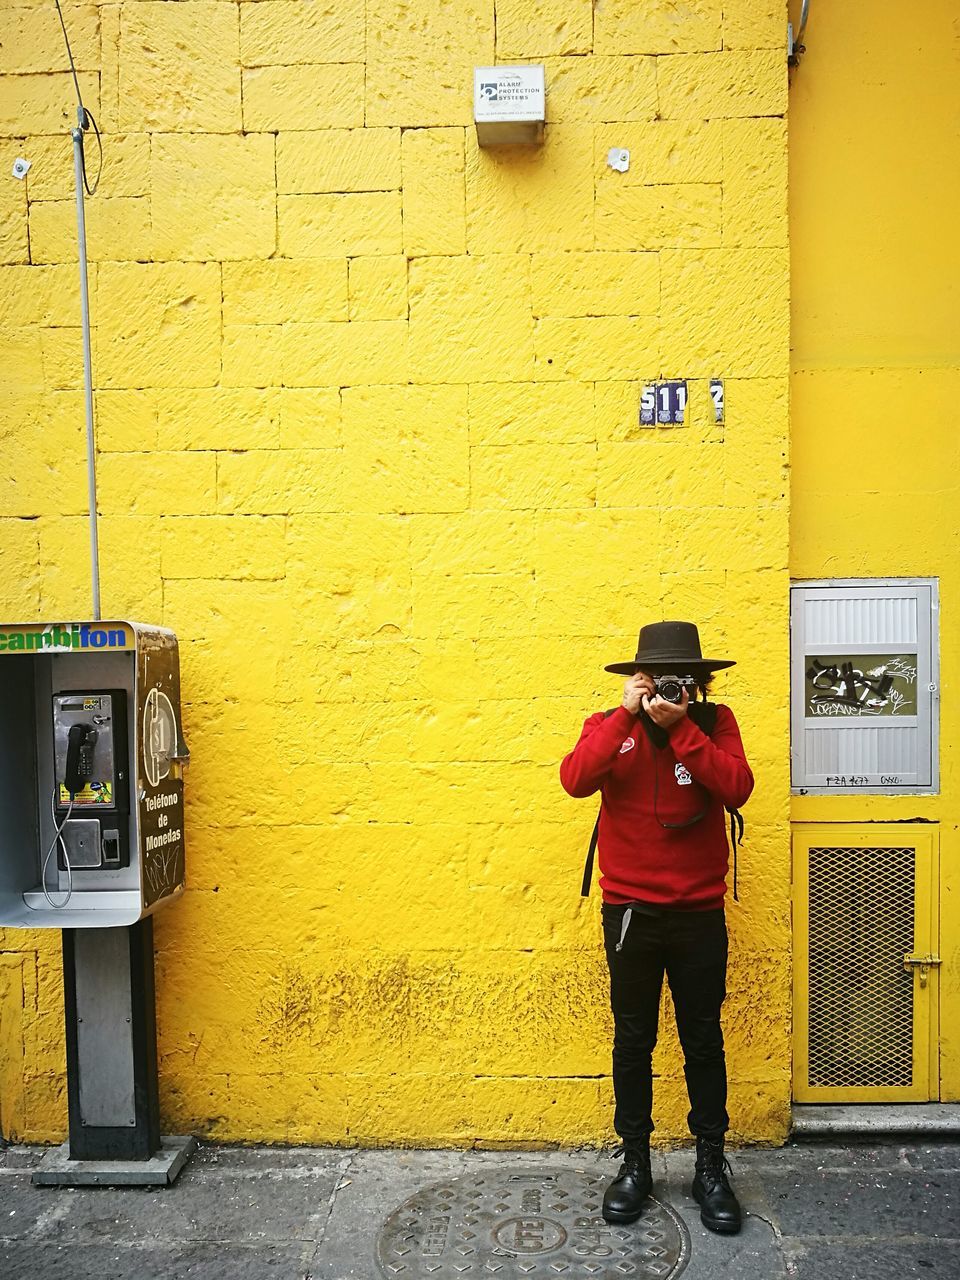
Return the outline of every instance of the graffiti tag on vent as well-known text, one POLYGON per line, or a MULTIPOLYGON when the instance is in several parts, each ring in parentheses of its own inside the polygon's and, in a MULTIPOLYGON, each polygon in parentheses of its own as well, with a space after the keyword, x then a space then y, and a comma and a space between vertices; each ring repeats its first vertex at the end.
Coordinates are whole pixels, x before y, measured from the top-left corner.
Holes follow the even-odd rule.
POLYGON ((806 674, 807 716, 884 716, 916 714, 916 689, 917 669, 915 655, 840 655, 827 657, 811 657, 806 674))

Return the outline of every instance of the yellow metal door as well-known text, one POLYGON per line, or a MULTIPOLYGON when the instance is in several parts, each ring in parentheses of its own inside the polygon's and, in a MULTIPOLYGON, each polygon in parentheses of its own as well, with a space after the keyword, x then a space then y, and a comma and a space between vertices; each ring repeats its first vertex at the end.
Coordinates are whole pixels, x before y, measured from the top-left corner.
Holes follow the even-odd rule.
POLYGON ((902 823, 838 824, 795 824, 793 832, 794 932, 794 1097, 797 1102, 865 1102, 926 1101, 939 1098, 937 1059, 938 1026, 937 829, 902 823))

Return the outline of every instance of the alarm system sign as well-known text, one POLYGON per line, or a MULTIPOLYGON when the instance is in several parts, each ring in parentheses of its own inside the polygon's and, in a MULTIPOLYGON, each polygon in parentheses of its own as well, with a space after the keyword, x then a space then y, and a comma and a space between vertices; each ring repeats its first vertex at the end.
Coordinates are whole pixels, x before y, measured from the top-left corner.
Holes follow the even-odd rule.
POLYGON ((535 121, 544 119, 545 93, 544 66, 534 65, 485 67, 476 68, 474 75, 474 99, 475 119, 480 122, 531 120, 535 121))

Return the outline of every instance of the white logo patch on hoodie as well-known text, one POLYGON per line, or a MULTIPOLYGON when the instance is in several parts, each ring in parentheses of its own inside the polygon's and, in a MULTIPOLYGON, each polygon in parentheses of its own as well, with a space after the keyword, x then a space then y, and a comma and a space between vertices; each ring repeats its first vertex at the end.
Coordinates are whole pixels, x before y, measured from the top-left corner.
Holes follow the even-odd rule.
POLYGON ((682 786, 692 784, 693 780, 692 776, 683 764, 677 763, 675 767, 675 773, 677 784, 682 786))
POLYGON ((634 748, 636 744, 634 737, 628 737, 622 744, 620 750, 620 754, 623 754, 634 748))

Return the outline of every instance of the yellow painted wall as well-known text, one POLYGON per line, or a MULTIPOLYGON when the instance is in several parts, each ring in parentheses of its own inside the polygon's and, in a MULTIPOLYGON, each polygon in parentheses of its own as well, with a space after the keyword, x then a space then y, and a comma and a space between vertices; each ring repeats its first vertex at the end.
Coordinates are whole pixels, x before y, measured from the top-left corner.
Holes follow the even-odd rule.
MULTIPOLYGON (((784 10, 763 0, 639 4, 620 0, 498 0, 382 0, 138 3, 68 6, 83 86, 104 133, 104 180, 88 211, 94 304, 104 611, 170 624, 181 638, 188 771, 188 892, 155 920, 163 1129, 233 1139, 350 1143, 599 1142, 611 1135, 610 1035, 596 893, 582 904, 578 878, 595 808, 562 795, 556 769, 590 711, 617 703, 620 685, 601 666, 633 653, 640 624, 661 617, 696 617, 708 649, 740 660, 718 689, 735 706, 758 780, 730 923, 733 942, 727 1022, 733 1124, 738 1137, 777 1140, 786 1132, 789 1098, 789 895, 786 671, 788 320, 784 10), (495 61, 545 61, 549 117, 542 151, 479 152, 471 122, 472 67, 495 61), (639 386, 657 375, 690 378, 691 419, 683 429, 639 429, 639 386), (726 379, 727 426, 708 421, 708 378, 726 379), (606 167, 611 146, 632 150, 628 174, 606 167)), ((11 620, 86 617, 89 607, 79 338, 69 134, 71 99, 54 12, 44 4, 2 10, 18 34, 0 54, 0 175, 20 153, 34 161, 27 181, 0 184, 4 405, 0 615, 11 620)), ((27 1139, 60 1137, 65 1123, 58 937, 8 932, 0 940, 6 1057, 0 1102, 5 1129, 27 1139)), ((686 1101, 673 1033, 657 1056, 660 1137, 685 1134, 686 1101)))
POLYGON ((792 261, 791 570, 793 578, 913 576, 939 577, 941 608, 941 795, 929 797, 794 797, 793 817, 802 821, 862 821, 924 817, 940 823, 941 1098, 960 1100, 960 780, 954 747, 960 733, 958 605, 960 564, 957 523, 960 506, 960 347, 956 317, 960 292, 960 135, 957 112, 960 35, 953 3, 937 0, 909 9, 890 0, 867 6, 845 0, 812 7, 806 54, 790 89, 790 228, 792 261))

